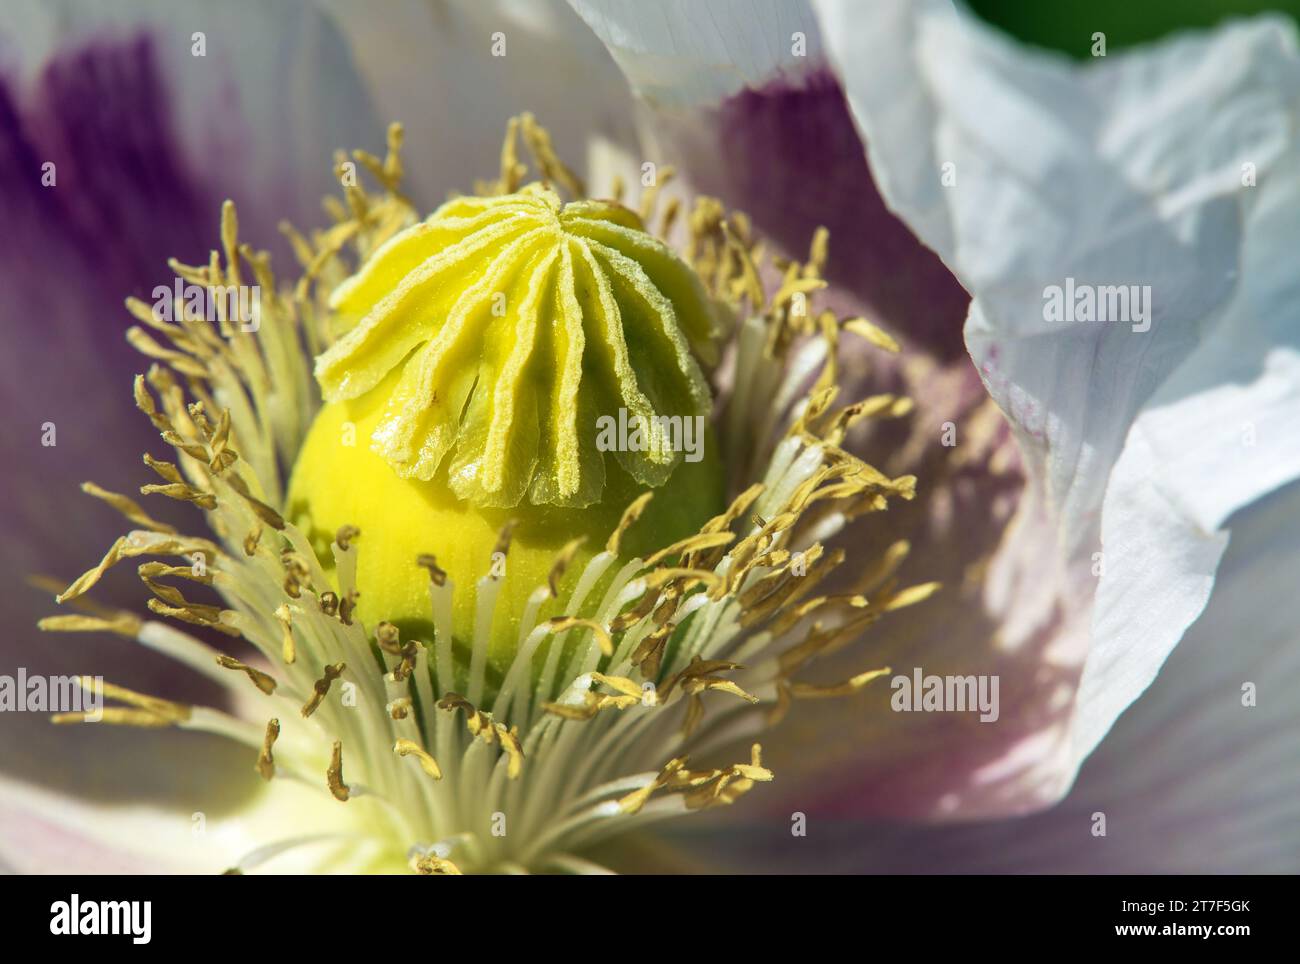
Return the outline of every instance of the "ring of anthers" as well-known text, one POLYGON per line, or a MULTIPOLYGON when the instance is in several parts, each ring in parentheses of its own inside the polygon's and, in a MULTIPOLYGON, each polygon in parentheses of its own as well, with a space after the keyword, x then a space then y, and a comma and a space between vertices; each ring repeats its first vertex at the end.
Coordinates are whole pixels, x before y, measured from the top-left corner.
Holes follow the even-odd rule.
MULTIPOLYGON (((134 499, 86 483, 83 490, 121 512, 135 527, 56 598, 78 611, 42 620, 45 630, 111 631, 178 659, 191 669, 264 704, 261 720, 148 696, 84 676, 82 684, 115 704, 103 710, 104 723, 211 731, 249 746, 250 764, 265 780, 296 779, 351 806, 371 806, 364 830, 419 873, 528 869, 578 872, 601 869, 582 855, 611 836, 684 812, 729 803, 772 776, 756 743, 738 764, 690 769, 687 757, 722 753, 755 725, 775 726, 796 699, 851 695, 889 670, 875 666, 832 686, 798 679, 819 657, 841 650, 881 615, 927 598, 936 584, 900 587, 895 573, 908 547, 898 542, 873 561, 854 560, 860 574, 845 593, 817 591, 846 554, 823 543, 848 521, 914 495, 914 477, 891 478, 841 448, 846 432, 860 420, 904 415, 910 401, 885 394, 836 408, 839 340, 848 333, 888 352, 899 346, 867 320, 807 310, 821 287, 829 237, 819 229, 804 263, 766 256, 745 217, 704 196, 689 208, 662 193, 672 174, 666 167, 636 205, 659 238, 684 237, 683 255, 711 297, 731 306, 732 389, 714 424, 734 486, 729 506, 695 534, 642 559, 622 560, 619 544, 650 496, 636 500, 578 578, 558 617, 529 618, 556 595, 574 548, 558 552, 550 578, 528 599, 515 658, 499 687, 488 694, 478 659, 468 673, 454 666, 449 630, 455 587, 438 565, 436 544, 424 558, 434 639, 405 639, 389 621, 365 627, 356 618, 356 562, 366 536, 350 525, 337 531, 325 561, 286 516, 284 466, 292 464, 320 402, 310 362, 332 344, 326 296, 416 217, 401 189, 401 127, 392 125, 385 159, 360 151, 336 159, 344 198, 326 200, 334 224, 308 237, 284 226, 302 269, 294 286, 278 287, 267 256, 238 241, 235 208, 227 201, 221 212, 220 247, 205 265, 170 264, 188 285, 232 287, 255 281, 262 293, 255 333, 222 311, 215 326, 176 305, 173 322, 139 299, 128 299, 131 343, 153 362, 134 385, 135 403, 175 451, 174 462, 143 456, 158 479, 139 491, 191 503, 205 514, 211 536, 190 536, 154 519, 134 499), (139 569, 152 618, 93 605, 84 595, 118 561, 147 557, 139 569), (247 640, 260 654, 255 665, 229 656, 176 623, 247 640), (195 602, 179 587, 186 582, 211 588, 223 602, 195 602), (343 175, 360 164, 378 186, 369 192, 343 175), (771 294, 760 279, 762 265, 777 281, 771 294)), ((543 187, 581 200, 587 193, 530 115, 510 121, 497 179, 475 186, 481 196, 519 192, 529 171, 518 150, 521 139, 543 187)), ((286 834, 235 860, 233 873, 252 870, 288 849, 323 843, 286 834)), ((491 607, 494 589, 485 558, 477 605, 491 607)), ((81 722, 87 714, 59 714, 55 722, 81 722)))

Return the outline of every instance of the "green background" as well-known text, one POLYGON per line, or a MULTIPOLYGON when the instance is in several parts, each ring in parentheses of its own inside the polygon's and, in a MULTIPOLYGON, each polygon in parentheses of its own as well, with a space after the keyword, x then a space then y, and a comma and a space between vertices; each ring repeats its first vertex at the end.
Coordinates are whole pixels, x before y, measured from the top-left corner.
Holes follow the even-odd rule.
POLYGON ((966 0, 968 7, 984 20, 997 26, 1020 40, 1046 48, 1061 51, 1080 59, 1090 58, 1093 33, 1100 31, 1106 35, 1107 54, 1153 40, 1184 28, 1207 28, 1236 17, 1247 17, 1267 11, 1281 11, 1300 23, 1300 0, 1133 0, 966 0))

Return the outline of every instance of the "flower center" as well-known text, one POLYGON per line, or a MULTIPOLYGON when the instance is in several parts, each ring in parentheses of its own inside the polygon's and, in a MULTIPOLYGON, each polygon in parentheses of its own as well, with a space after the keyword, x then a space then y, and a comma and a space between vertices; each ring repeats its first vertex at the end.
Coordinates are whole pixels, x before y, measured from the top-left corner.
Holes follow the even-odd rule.
MULTIPOLYGON (((131 342, 159 362, 135 382, 136 404, 176 451, 175 462, 144 458, 161 480, 140 490, 188 502, 204 512, 212 537, 180 535, 126 496, 87 486, 138 526, 57 598, 83 611, 49 618, 42 629, 116 631, 260 702, 250 716, 174 703, 85 677, 82 684, 123 705, 103 709, 105 723, 203 730, 243 743, 271 795, 283 794, 283 833, 238 859, 235 869, 252 870, 291 850, 327 844, 353 852, 358 842, 427 874, 469 869, 593 871, 592 848, 613 836, 686 811, 729 803, 772 775, 734 735, 776 724, 796 699, 851 695, 887 671, 874 667, 832 686, 795 678, 887 613, 924 599, 936 586, 897 586, 905 542, 856 565, 847 591, 828 593, 822 583, 847 555, 822 543, 850 520, 914 496, 914 477, 890 478, 840 448, 854 422, 906 413, 907 401, 887 395, 835 409, 836 346, 842 333, 861 334, 888 351, 897 347, 865 321, 805 312, 806 297, 820 288, 827 237, 817 234, 808 263, 780 262, 784 277, 770 300, 760 284, 748 222, 704 198, 689 213, 688 265, 646 232, 654 201, 636 215, 616 204, 578 199, 562 207, 549 185, 521 189, 514 137, 521 131, 546 182, 582 191, 528 115, 511 124, 494 197, 453 200, 420 225, 398 188, 400 128, 390 130, 390 156, 355 155, 382 185, 378 195, 352 188, 332 227, 309 238, 290 232, 305 271, 293 289, 278 289, 266 256, 239 244, 233 204, 223 207, 222 252, 204 266, 173 265, 187 283, 237 287, 250 270, 264 291, 258 332, 175 314, 175 324, 133 300, 131 342), (699 461, 683 460, 664 435, 643 446, 596 447, 596 417, 620 411, 619 426, 710 414, 710 397, 692 350, 710 365, 717 322, 710 298, 749 302, 732 331, 732 392, 699 461), (162 557, 139 566, 153 614, 249 641, 259 657, 239 660, 163 621, 100 609, 81 599, 113 564, 139 556, 162 557), (304 787, 313 791, 333 831, 304 836, 304 787), (690 768, 687 753, 721 754, 743 762, 690 768), (327 404, 317 413, 307 368, 312 355, 327 404), (182 587, 193 582, 218 592, 221 603, 196 602, 182 587), (279 471, 297 461, 287 493, 279 471), (730 501, 719 501, 725 463, 730 501)), ((678 211, 670 202, 661 215, 662 236, 678 211)))
MULTIPOLYGON (((291 518, 310 534, 322 559, 334 533, 345 525, 361 530, 364 548, 357 563, 358 617, 371 626, 382 619, 423 640, 435 638, 428 600, 428 557, 456 588, 452 631, 458 688, 466 688, 476 630, 489 638, 483 695, 494 696, 521 643, 520 623, 539 584, 554 590, 530 618, 549 618, 562 612, 581 575, 635 499, 662 486, 624 544, 626 560, 651 553, 691 534, 725 508, 723 471, 715 444, 704 445, 711 397, 690 345, 711 349, 714 309, 694 272, 660 241, 645 232, 640 217, 617 203, 585 200, 562 205, 554 191, 536 183, 507 196, 458 198, 382 245, 329 298, 337 342, 317 358, 316 374, 327 400, 299 454, 288 493, 291 518), (610 421, 634 426, 634 435, 597 432, 610 421), (479 611, 480 598, 495 600, 487 616, 479 611), (563 575, 553 571, 560 555, 567 561, 563 575)), ((577 614, 586 618, 607 587, 602 582, 577 614)), ((538 676, 547 656, 543 650, 533 672, 538 676)))

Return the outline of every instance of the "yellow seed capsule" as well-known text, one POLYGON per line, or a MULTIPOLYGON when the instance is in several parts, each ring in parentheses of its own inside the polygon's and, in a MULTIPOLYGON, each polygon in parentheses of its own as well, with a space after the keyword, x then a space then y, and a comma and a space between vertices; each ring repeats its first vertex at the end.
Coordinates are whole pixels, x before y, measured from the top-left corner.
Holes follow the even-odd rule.
POLYGON ((714 316, 698 278, 666 245, 645 232, 637 215, 614 203, 585 200, 563 206, 552 191, 534 187, 506 197, 456 199, 386 244, 331 299, 339 340, 317 360, 316 373, 327 402, 353 399, 372 391, 396 368, 402 376, 389 388, 372 444, 400 476, 431 480, 443 469, 456 496, 482 506, 544 505, 583 506, 600 501, 608 460, 597 444, 597 421, 603 414, 644 426, 644 445, 610 453, 629 475, 648 486, 663 485, 681 456, 671 448, 664 420, 709 416, 710 394, 691 350, 708 356, 714 316))
POLYGON ((628 504, 648 488, 656 491, 650 505, 623 543, 623 556, 644 555, 694 532, 724 506, 724 473, 707 425, 712 400, 696 358, 711 359, 714 310, 694 272, 665 245, 645 232, 637 215, 613 203, 583 201, 562 205, 550 190, 532 185, 514 196, 456 199, 379 249, 330 299, 336 342, 317 359, 316 373, 326 400, 301 450, 290 484, 289 513, 323 543, 342 525, 358 526, 358 617, 369 627, 388 619, 416 636, 431 633, 427 572, 415 559, 430 552, 456 585, 453 635, 462 657, 475 628, 476 581, 493 574, 503 582, 492 622, 488 669, 504 670, 518 645, 519 621, 531 592, 546 582, 558 552, 575 537, 587 540, 571 561, 559 597, 538 614, 554 615, 589 558, 602 549, 628 504), (509 551, 493 559, 503 528, 513 521, 509 551))

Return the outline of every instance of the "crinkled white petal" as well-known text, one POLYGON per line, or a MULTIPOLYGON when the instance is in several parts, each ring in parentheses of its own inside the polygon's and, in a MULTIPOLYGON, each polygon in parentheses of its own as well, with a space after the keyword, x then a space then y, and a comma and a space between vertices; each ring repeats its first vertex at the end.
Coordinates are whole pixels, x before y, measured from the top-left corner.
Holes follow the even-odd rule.
POLYGON ((821 49, 815 21, 806 3, 787 0, 666 0, 652 4, 630 0, 570 0, 574 8, 604 43, 636 92, 651 106, 669 108, 712 105, 745 87, 760 87, 779 75, 794 75, 821 61, 821 49))
POLYGON ((1093 649, 1081 683, 1074 745, 1081 756, 1093 748, 1129 699, 1149 685, 1178 638, 1163 628, 1193 619, 1214 581, 1214 572, 1231 527, 1225 525, 1234 511, 1300 476, 1300 298, 1294 253, 1300 248, 1300 154, 1293 152, 1258 188, 1259 198, 1247 223, 1240 283, 1219 324, 1154 395, 1134 424, 1110 480, 1102 516, 1102 539, 1108 565, 1098 588, 1093 630, 1093 649))
POLYGON ((831 59, 840 71, 882 193, 927 243, 935 248, 974 296, 965 338, 985 384, 1014 424, 1029 465, 1058 513, 1060 546, 1074 569, 1079 592, 1096 592, 1091 637, 1075 719, 1072 760, 1075 766, 1146 686, 1208 598, 1227 535, 1219 529, 1232 512, 1300 473, 1295 441, 1277 428, 1298 416, 1293 321, 1300 301, 1284 267, 1296 248, 1294 220, 1279 215, 1295 185, 1300 76, 1294 27, 1286 20, 1262 18, 1076 65, 1014 44, 946 3, 881 2, 870 8, 829 0, 816 4, 831 59), (1078 285, 1150 285, 1151 318, 1114 322, 1047 321, 1045 290, 1078 285), (1264 432, 1252 453, 1240 441, 1247 421, 1264 432))

